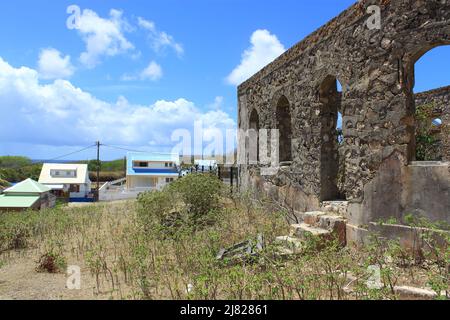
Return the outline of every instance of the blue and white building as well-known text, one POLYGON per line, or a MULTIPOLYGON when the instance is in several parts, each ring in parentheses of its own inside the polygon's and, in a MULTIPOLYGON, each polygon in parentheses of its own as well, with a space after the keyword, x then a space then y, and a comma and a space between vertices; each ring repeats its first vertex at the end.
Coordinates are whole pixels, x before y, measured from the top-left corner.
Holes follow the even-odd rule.
POLYGON ((160 190, 170 183, 174 181, 180 177, 180 160, 179 155, 173 154, 162 154, 140 153, 127 153, 127 179, 126 183, 128 191, 141 191, 160 190))

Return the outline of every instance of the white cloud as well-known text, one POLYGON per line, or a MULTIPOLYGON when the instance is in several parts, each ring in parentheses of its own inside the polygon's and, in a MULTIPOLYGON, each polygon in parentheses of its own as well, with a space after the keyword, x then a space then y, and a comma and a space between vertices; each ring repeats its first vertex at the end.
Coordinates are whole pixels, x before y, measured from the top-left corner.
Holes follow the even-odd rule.
POLYGON ((128 51, 134 49, 133 44, 128 41, 125 36, 125 32, 129 31, 131 28, 127 22, 122 17, 122 12, 118 10, 112 9, 110 12, 110 17, 106 19, 98 16, 97 13, 89 9, 85 9, 81 15, 78 24, 78 31, 80 34, 86 45, 86 51, 81 54, 80 60, 87 68, 92 68, 99 64, 103 56, 115 56, 128 51))
POLYGON ((163 72, 161 66, 159 65, 154 61, 153 61, 142 71, 140 76, 142 80, 148 80, 156 81, 160 79, 163 75, 163 72))
POLYGON ((58 50, 51 48, 41 50, 39 57, 38 64, 39 76, 43 79, 47 79, 68 78, 72 76, 75 70, 71 63, 71 59, 69 55, 63 57, 61 53, 58 50))
POLYGON ((231 73, 226 79, 227 82, 232 85, 238 85, 247 80, 265 66, 274 60, 286 50, 277 37, 266 30, 256 30, 251 37, 251 47, 249 48, 243 53, 241 62, 231 73))
POLYGON ((23 143, 37 145, 68 146, 81 146, 90 145, 95 141, 100 140, 107 144, 130 146, 171 145, 171 133, 178 128, 192 130, 195 120, 203 120, 205 128, 210 130, 214 128, 223 129, 236 127, 235 121, 223 111, 214 111, 202 112, 194 103, 182 98, 172 101, 161 100, 149 105, 132 104, 121 95, 115 103, 102 101, 65 80, 57 80, 50 84, 44 85, 39 83, 39 75, 37 71, 26 67, 14 68, 0 57, 0 105, 2 134, 0 136, 0 145, 4 143, 23 143))
POLYGON ((223 96, 217 96, 212 104, 209 105, 209 109, 215 110, 219 110, 223 108, 224 98, 223 96))
POLYGON ((137 75, 124 74, 121 78, 122 81, 133 81, 140 80, 144 81, 147 80, 156 81, 162 78, 163 74, 163 71, 161 66, 154 61, 152 61, 148 66, 137 75))
POLYGON ((154 22, 146 20, 146 19, 139 17, 138 22, 139 26, 149 32, 149 37, 153 50, 157 52, 161 52, 163 50, 167 47, 169 47, 173 49, 180 58, 184 53, 184 49, 182 45, 174 40, 173 36, 170 35, 165 32, 158 30, 154 22))

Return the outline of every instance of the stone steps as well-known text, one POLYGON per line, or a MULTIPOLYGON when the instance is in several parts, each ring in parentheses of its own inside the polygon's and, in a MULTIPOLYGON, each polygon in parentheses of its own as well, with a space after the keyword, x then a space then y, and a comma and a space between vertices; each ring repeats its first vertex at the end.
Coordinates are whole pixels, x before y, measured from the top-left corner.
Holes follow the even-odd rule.
POLYGON ((334 213, 341 216, 345 217, 347 214, 348 205, 349 205, 348 201, 326 201, 322 203, 321 210, 328 213, 334 213))
POLYGON ((348 203, 340 201, 325 202, 322 207, 327 211, 316 211, 300 213, 296 213, 299 223, 291 225, 291 228, 289 236, 279 237, 276 239, 276 243, 280 248, 281 255, 299 254, 304 247, 304 243, 312 236, 318 238, 322 242, 326 242, 336 240, 344 247, 346 244, 346 219, 338 213, 346 212, 348 203))
POLYGON ((307 240, 309 236, 313 236, 325 239, 331 238, 332 234, 332 231, 310 225, 305 223, 303 223, 299 224, 291 225, 291 229, 290 236, 303 240, 307 240))
POLYGON ((303 242, 299 239, 294 237, 288 236, 282 236, 276 238, 275 243, 276 244, 280 247, 280 253, 283 255, 288 255, 297 254, 301 253, 303 246, 303 242))

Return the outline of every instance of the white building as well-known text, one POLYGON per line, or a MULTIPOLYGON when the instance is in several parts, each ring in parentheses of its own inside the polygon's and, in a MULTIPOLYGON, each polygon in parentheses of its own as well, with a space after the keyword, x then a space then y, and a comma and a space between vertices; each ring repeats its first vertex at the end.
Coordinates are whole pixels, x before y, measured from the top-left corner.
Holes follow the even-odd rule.
POLYGON ((218 168, 218 164, 217 160, 202 160, 198 159, 200 160, 195 160, 195 162, 194 163, 198 171, 201 171, 208 172, 216 170, 218 168))
POLYGON ((86 164, 56 164, 48 163, 43 165, 39 180, 39 183, 47 186, 52 189, 53 194, 59 197, 68 197, 72 201, 87 199, 91 198, 91 182, 89 178, 88 165, 86 164))
POLYGON ((167 154, 133 153, 128 153, 127 158, 127 189, 139 191, 159 190, 163 188, 168 184, 179 178, 180 174, 179 167, 180 163, 179 156, 174 154, 167 154))

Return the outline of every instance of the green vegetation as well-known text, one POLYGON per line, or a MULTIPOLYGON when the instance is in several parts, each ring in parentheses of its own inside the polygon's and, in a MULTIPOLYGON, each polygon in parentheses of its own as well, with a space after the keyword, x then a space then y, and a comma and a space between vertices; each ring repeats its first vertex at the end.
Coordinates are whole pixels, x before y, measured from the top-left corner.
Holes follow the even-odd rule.
POLYGON ((66 259, 61 251, 56 251, 53 249, 47 252, 40 257, 36 271, 40 273, 66 273, 67 263, 66 259))
MULTIPOLYGON (((0 158, 0 186, 8 186, 4 181, 11 183, 20 182, 29 178, 37 181, 39 177, 42 168, 42 164, 33 164, 32 160, 28 158, 19 156, 4 156, 0 158)), ((124 170, 124 159, 101 162, 100 181, 113 181, 125 177, 124 170)), ((90 161, 80 161, 77 163, 86 163, 90 172, 91 181, 97 181, 97 170, 98 164, 96 160, 92 160, 90 161)))
POLYGON ((1 157, 0 158, 0 168, 8 168, 17 169, 32 165, 32 161, 29 158, 17 156, 3 156, 1 157))
POLYGON ((416 111, 416 119, 417 123, 416 130, 416 157, 417 161, 436 161, 441 160, 439 149, 439 140, 437 135, 435 131, 436 127, 432 124, 432 112, 435 107, 435 103, 425 104, 426 105, 417 106, 416 111))
POLYGON ((36 180, 38 180, 42 168, 42 164, 33 164, 31 160, 25 157, 11 156, 4 156, 0 158, 0 180, 4 180, 11 183, 14 182, 19 182, 29 178, 36 180))
MULTIPOLYGON (((109 181, 114 181, 125 177, 125 159, 118 159, 120 160, 106 161, 102 161, 100 168, 100 181, 104 182, 109 181)), ((93 182, 97 181, 97 172, 98 164, 97 160, 91 160, 87 162, 81 162, 88 164, 88 169, 90 173, 90 178, 93 182)))
MULTIPOLYGON (((101 171, 100 174, 100 180, 101 182, 114 181, 125 177, 125 176, 122 170, 122 172, 105 172, 101 171)), ((97 180, 97 172, 93 171, 92 170, 89 174, 90 179, 92 182, 96 182, 97 180)))
POLYGON ((0 180, 0 188, 6 188, 10 186, 10 183, 8 181, 1 179, 0 180))
MULTIPOLYGON (((333 241, 318 245, 318 239, 313 237, 303 243, 300 254, 288 257, 279 255, 279 248, 275 242, 275 237, 287 234, 286 214, 269 200, 250 201, 247 195, 227 195, 215 177, 204 175, 193 175, 184 178, 162 191, 142 194, 137 202, 95 205, 79 208, 58 208, 37 213, 31 212, 20 214, 0 214, 0 260, 7 264, 11 263, 14 250, 34 248, 38 268, 43 265, 46 273, 63 267, 65 262, 86 267, 95 286, 93 293, 101 298, 124 299, 233 299, 255 300, 262 299, 329 299, 336 300, 359 299, 399 299, 394 289, 397 285, 429 286, 439 293, 439 298, 449 297, 448 247, 449 239, 439 245, 427 239, 434 250, 423 251, 423 259, 413 260, 397 241, 386 241, 375 238, 366 248, 342 248, 333 241), (252 260, 247 256, 231 260, 217 260, 216 255, 221 250, 250 239, 256 239, 259 234, 264 234, 264 247, 252 260), (380 287, 374 288, 368 285, 371 274, 368 269, 371 265, 380 268, 380 287), (441 295, 441 290, 447 290, 447 295, 441 295)), ((26 256, 30 251, 22 250, 20 255, 26 256)), ((87 274, 83 274, 83 281, 89 281, 87 274)))
MULTIPOLYGON (((123 159, 118 159, 120 160, 106 161, 102 161, 101 164, 101 171, 104 172, 121 172, 123 173, 125 169, 125 160, 123 159)), ((98 164, 97 160, 91 160, 87 162, 88 166, 88 170, 92 172, 96 172, 97 170, 98 164)))
POLYGON ((216 176, 207 174, 192 174, 182 178, 167 186, 164 190, 160 191, 144 193, 139 196, 138 203, 138 213, 139 221, 145 229, 151 232, 157 232, 163 235, 177 235, 181 228, 185 231, 190 230, 194 231, 214 223, 220 213, 220 208, 219 204, 223 190, 223 184, 216 176))

